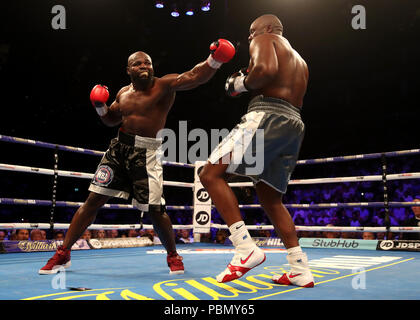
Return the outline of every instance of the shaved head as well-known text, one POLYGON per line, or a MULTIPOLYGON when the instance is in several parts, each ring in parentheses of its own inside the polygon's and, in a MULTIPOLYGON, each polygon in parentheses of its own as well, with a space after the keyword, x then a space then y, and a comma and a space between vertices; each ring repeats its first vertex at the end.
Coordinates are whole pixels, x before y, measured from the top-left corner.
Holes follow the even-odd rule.
POLYGON ((276 16, 272 14, 265 14, 254 20, 254 21, 251 25, 251 29, 258 30, 265 28, 273 33, 282 34, 283 30, 283 26, 279 18, 276 16))
POLYGON ((128 60, 127 65, 130 66, 133 62, 139 58, 147 59, 151 62, 152 60, 150 56, 146 53, 141 51, 139 51, 132 53, 128 58, 128 60))

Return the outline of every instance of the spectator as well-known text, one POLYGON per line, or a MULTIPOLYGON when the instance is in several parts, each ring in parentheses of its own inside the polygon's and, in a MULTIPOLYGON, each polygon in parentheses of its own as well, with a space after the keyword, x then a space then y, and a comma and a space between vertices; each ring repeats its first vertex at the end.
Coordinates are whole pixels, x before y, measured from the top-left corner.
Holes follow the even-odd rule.
POLYGON ((265 237, 270 238, 271 236, 271 231, 269 230, 259 230, 258 235, 260 237, 265 237))
POLYGON ((28 240, 29 238, 29 231, 26 229, 17 229, 15 235, 16 233, 16 240, 28 240))
POLYGON ((106 234, 105 230, 101 229, 97 230, 96 233, 95 238, 99 239, 103 239, 106 238, 106 234))
POLYGON ((110 230, 107 230, 106 235, 107 233, 107 238, 118 238, 119 234, 118 230, 114 229, 110 230))
POLYGON ((56 231, 54 234, 54 240, 59 241, 63 241, 64 239, 64 234, 65 236, 64 232, 59 230, 60 231, 56 231))
POLYGON ((193 243, 194 241, 191 235, 190 236, 190 231, 187 229, 182 229, 180 232, 180 236, 178 240, 179 243, 193 243))
POLYGON ((41 230, 39 229, 33 229, 30 233, 30 238, 32 241, 36 241, 43 240, 43 236, 41 230))
POLYGON ((128 232, 128 237, 138 237, 138 233, 137 230, 133 229, 129 229, 128 232))
POLYGON ((46 231, 41 229, 40 232, 41 232, 42 240, 47 240, 47 235, 46 231))
POLYGON ((316 220, 312 212, 313 211, 308 211, 306 214, 304 222, 304 225, 309 226, 314 226, 316 224, 316 220))
POLYGON ((2 241, 6 239, 6 237, 7 233, 3 230, 0 230, 0 241, 2 241))
POLYGON ((210 232, 206 233, 201 233, 200 236, 200 242, 203 243, 211 243, 212 241, 212 233, 210 232))
POLYGON ((376 239, 379 240, 384 240, 385 238, 386 233, 384 232, 378 232, 376 235, 376 239))
MULTIPOLYGON (((411 215, 407 220, 403 221, 402 225, 408 227, 420 227, 420 206, 412 206, 411 209, 414 215, 411 215)), ((420 240, 420 232, 416 232, 414 233, 410 232, 406 232, 401 234, 401 239, 406 240, 420 240)), ((420 198, 417 198, 412 201, 416 202, 420 202, 420 198)))
POLYGON ((299 210, 298 212, 297 210, 294 216, 294 224, 297 226, 303 226, 305 223, 304 215, 304 211, 303 210, 299 210))
POLYGON ((320 226, 324 226, 330 223, 330 219, 331 220, 327 212, 324 211, 320 216, 316 221, 317 225, 320 226))
POLYGON ((159 238, 156 234, 154 230, 155 229, 147 229, 145 235, 156 245, 162 244, 159 238))
POLYGON ((216 233, 215 239, 215 243, 222 244, 226 243, 227 233, 225 229, 219 229, 216 233))
POLYGON ((87 228, 83 234, 82 233, 81 239, 88 240, 90 240, 92 235, 90 230, 88 229, 87 228))
POLYGON ((350 226, 356 227, 361 226, 360 219, 360 212, 358 211, 356 211, 352 213, 352 217, 350 221, 350 226))
POLYGON ((372 232, 363 232, 362 239, 365 240, 375 240, 376 238, 375 234, 372 232))
POLYGON ((379 226, 384 226, 385 222, 385 211, 383 210, 381 210, 378 214, 373 217, 373 223, 379 226))
POLYGON ((358 232, 341 232, 341 238, 346 239, 359 239, 360 237, 360 233, 358 232))
MULTIPOLYGON (((340 238, 340 232, 329 231, 325 231, 323 234, 325 238, 340 238)), ((333 224, 329 224, 325 227, 334 227, 334 225, 333 224)))
POLYGON ((12 230, 10 236, 9 235, 9 240, 16 240, 17 235, 16 234, 16 230, 12 230))

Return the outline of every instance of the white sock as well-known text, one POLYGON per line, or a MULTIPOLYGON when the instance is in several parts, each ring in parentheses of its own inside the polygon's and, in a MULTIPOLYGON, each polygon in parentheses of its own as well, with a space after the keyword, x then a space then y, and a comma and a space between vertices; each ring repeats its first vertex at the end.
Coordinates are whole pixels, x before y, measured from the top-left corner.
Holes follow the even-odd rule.
POLYGON ((286 250, 289 256, 290 255, 297 254, 302 253, 303 253, 303 252, 300 246, 295 246, 297 247, 293 247, 286 250))
POLYGON ((231 235, 233 235, 243 230, 243 228, 246 228, 245 225, 244 221, 239 221, 233 224, 229 227, 229 232, 230 230, 231 235))

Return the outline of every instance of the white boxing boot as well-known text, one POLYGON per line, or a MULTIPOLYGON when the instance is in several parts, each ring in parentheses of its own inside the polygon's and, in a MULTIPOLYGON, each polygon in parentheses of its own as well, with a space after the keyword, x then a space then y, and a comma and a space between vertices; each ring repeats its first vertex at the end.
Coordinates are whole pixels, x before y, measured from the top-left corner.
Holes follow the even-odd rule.
POLYGON ((228 282, 240 278, 247 272, 253 268, 259 265, 265 261, 266 257, 264 253, 255 243, 252 239, 244 224, 241 229, 233 234, 229 237, 235 248, 235 253, 233 258, 225 270, 216 277, 216 280, 220 283, 228 282))
POLYGON ((291 267, 290 271, 281 275, 275 275, 271 278, 275 283, 283 285, 293 285, 307 288, 314 287, 314 279, 312 274, 308 266, 308 261, 306 253, 301 252, 290 255, 290 254, 286 256, 286 257, 291 267))

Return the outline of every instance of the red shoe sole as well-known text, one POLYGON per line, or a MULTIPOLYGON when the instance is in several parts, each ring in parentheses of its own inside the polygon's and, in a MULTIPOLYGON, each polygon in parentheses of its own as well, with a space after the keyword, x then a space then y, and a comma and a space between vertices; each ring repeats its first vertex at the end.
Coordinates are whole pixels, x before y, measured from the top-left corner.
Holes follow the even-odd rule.
POLYGON ((237 270, 233 270, 234 273, 225 276, 220 283, 223 283, 232 281, 240 278, 245 275, 248 271, 262 264, 266 260, 266 256, 264 253, 264 257, 262 261, 258 264, 251 268, 237 267, 237 270), (241 276, 237 276, 235 271, 239 271, 243 274, 241 276))

